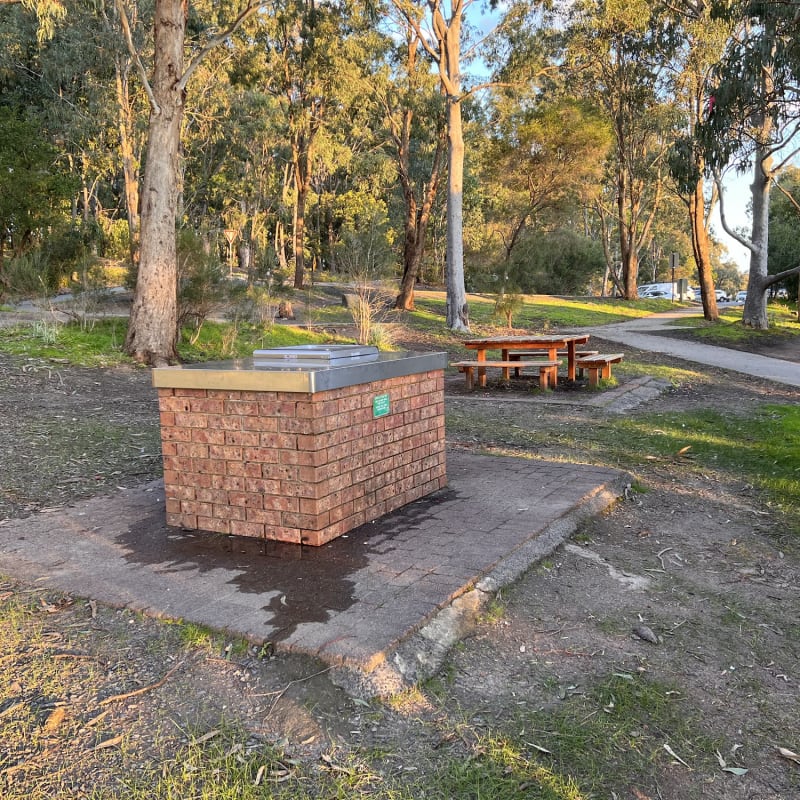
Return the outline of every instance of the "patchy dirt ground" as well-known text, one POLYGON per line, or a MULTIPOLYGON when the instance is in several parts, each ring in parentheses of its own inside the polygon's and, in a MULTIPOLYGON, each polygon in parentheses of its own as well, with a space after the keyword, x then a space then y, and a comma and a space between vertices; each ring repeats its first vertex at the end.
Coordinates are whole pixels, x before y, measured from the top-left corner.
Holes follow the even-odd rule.
MULTIPOLYGON (((385 797, 391 782, 420 787, 408 796, 469 797, 433 784, 443 761, 485 759, 491 738, 507 737, 522 747, 526 760, 559 775, 581 774, 582 796, 625 799, 793 800, 800 797, 800 766, 777 749, 800 752, 798 671, 800 653, 799 548, 777 511, 737 476, 696 470, 689 461, 663 459, 645 463, 635 477, 647 491, 633 491, 610 512, 585 524, 577 536, 503 594, 477 633, 456 648, 436 679, 405 698, 365 706, 329 683, 322 664, 221 640, 208 633, 15 584, 11 575, 0 583, 0 600, 6 621, 0 653, 0 794, 10 798, 62 797, 139 796, 126 789, 142 777, 179 764, 186 743, 226 738, 241 754, 271 744, 287 756, 270 770, 283 780, 304 769, 323 775, 339 769, 374 775, 348 795, 385 797)), ((114 487, 147 481, 160 473, 155 396, 143 369, 86 370, 0 358, 0 520, 40 512, 114 487)), ((449 413, 481 420, 482 430, 508 426, 552 433, 552 443, 527 455, 584 460, 586 455, 557 434, 566 425, 590 438, 599 410, 588 407, 461 396, 454 382, 448 401, 449 413)), ((756 380, 683 364, 684 379, 634 414, 708 409, 744 415, 765 403, 797 403, 797 391, 756 380)), ((484 447, 505 442, 450 432, 455 446, 484 447)), ((632 352, 628 358, 654 364, 677 364, 666 357, 632 352)), ((521 780, 513 797, 534 796, 531 781, 521 780)))

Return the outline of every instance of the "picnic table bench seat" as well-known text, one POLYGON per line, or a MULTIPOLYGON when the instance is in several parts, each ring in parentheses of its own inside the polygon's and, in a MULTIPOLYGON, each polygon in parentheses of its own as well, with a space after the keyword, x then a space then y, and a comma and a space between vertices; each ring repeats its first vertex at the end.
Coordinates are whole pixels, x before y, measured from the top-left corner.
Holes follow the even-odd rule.
POLYGON ((474 385, 474 374, 476 369, 489 368, 499 368, 503 370, 503 376, 507 381, 510 369, 520 370, 520 366, 537 368, 539 372, 539 384, 542 389, 550 389, 551 379, 562 362, 558 360, 537 359, 528 361, 512 360, 461 361, 451 363, 451 366, 457 367, 459 371, 465 373, 467 390, 472 390, 474 385))
POLYGON ((620 362, 624 357, 623 353, 609 354, 597 353, 589 356, 579 357, 576 360, 576 366, 581 369, 586 369, 589 374, 589 378, 588 382, 590 387, 596 387, 601 379, 607 379, 611 377, 611 364, 620 362))

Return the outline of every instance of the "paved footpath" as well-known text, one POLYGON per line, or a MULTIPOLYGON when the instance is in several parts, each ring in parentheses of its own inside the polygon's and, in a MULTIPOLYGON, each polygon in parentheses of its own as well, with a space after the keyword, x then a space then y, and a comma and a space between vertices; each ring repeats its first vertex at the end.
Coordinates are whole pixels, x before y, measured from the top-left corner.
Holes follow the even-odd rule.
POLYGON ((675 321, 687 316, 698 316, 696 309, 682 309, 616 324, 581 330, 604 340, 654 352, 658 352, 686 360, 746 374, 800 388, 800 364, 780 359, 772 358, 731 349, 693 342, 661 335, 647 335, 656 331, 666 333, 675 329, 675 321))

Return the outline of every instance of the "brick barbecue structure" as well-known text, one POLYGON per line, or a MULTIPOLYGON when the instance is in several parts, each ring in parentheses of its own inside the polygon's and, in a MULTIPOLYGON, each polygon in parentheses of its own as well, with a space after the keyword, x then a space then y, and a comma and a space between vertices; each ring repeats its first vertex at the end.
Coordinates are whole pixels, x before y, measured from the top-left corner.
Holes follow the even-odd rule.
POLYGON ((228 362, 200 367, 172 367, 153 370, 159 398, 167 522, 171 526, 317 546, 446 486, 443 376, 446 354, 375 353, 368 358, 338 358, 319 366, 303 359, 293 367, 275 366, 275 362, 228 362))

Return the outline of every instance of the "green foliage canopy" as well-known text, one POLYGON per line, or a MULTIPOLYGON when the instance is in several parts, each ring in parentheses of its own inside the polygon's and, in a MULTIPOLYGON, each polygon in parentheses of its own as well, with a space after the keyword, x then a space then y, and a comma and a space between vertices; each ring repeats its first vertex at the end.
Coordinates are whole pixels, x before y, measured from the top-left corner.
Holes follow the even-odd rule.
POLYGON ((0 106, 0 232, 3 242, 11 241, 15 252, 20 252, 35 242, 37 231, 64 220, 68 209, 68 200, 74 187, 57 163, 58 154, 55 148, 42 138, 36 125, 26 120, 10 108, 0 106))

